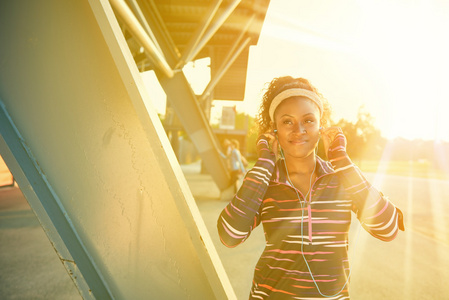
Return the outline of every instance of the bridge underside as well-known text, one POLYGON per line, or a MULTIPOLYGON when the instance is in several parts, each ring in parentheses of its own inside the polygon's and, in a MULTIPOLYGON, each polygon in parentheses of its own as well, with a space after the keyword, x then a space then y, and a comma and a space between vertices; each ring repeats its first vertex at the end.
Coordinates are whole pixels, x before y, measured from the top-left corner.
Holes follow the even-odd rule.
MULTIPOLYGON (((182 126, 196 147, 205 166, 219 188, 224 191, 229 185, 229 173, 219 153, 219 147, 209 125, 209 113, 210 103, 213 99, 228 100, 243 100, 244 96, 249 51, 249 47, 257 43, 269 1, 263 0, 194 1, 188 0, 167 1, 161 0, 131 0, 126 3, 122 0, 110 1, 137 65, 141 71, 154 70, 171 106, 175 112, 182 126), (187 62, 205 57, 211 58, 211 80, 202 95, 195 95, 188 81, 181 70, 187 62)), ((178 128, 176 120, 169 118, 164 124, 167 131, 178 128)))
MULTIPOLYGON (((85 299, 231 299, 235 296, 159 119, 141 79, 136 62, 155 71, 185 129, 190 135, 218 186, 222 189, 227 185, 228 176, 206 117, 199 104, 210 95, 195 96, 180 68, 187 62, 204 56, 220 31, 208 31, 223 20, 232 20, 232 14, 225 18, 229 10, 247 9, 246 3, 266 9, 267 2, 249 1, 194 1, 205 5, 207 12, 216 11, 199 21, 185 47, 181 47, 171 31, 167 13, 177 10, 167 8, 163 1, 50 0, 24 1, 0 1, 0 153, 35 213, 70 276, 85 299), (139 49, 143 46, 143 59, 134 52, 133 42, 139 49), (218 4, 224 8, 213 9, 218 4), (199 24, 208 26, 201 30, 199 24)), ((223 60, 223 69, 229 69, 230 62, 247 52, 247 46, 254 42, 252 29, 254 25, 249 25, 239 42, 229 48, 229 60, 223 60)), ((210 94, 219 86, 216 78, 208 90, 210 94)), ((254 20, 260 20, 261 11, 255 10, 254 20)), ((178 1, 182 13, 184 4, 189 1, 178 1)), ((219 67, 216 74, 224 74, 219 67)))

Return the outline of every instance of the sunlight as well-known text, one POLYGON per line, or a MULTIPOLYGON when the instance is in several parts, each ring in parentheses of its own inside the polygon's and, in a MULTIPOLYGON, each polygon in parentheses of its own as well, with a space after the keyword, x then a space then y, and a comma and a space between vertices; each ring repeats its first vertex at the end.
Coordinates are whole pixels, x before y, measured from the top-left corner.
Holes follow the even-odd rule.
POLYGON ((430 185, 429 189, 430 193, 431 210, 432 214, 431 219, 433 222, 434 234, 437 240, 439 240, 449 245, 449 239, 448 225, 447 218, 445 218, 445 209, 443 205, 442 201, 446 201, 445 200, 442 194, 441 184, 435 180, 429 180, 429 185, 430 185))
MULTIPOLYGON (((444 207, 442 201, 446 201, 448 195, 443 195, 442 183, 438 182, 434 180, 430 180, 430 196, 432 211, 432 219, 434 223, 434 226, 436 237, 447 245, 449 245, 449 223, 447 220, 449 213, 447 213, 447 207, 444 207)), ((445 150, 445 145, 438 141, 434 141, 434 149, 435 163, 443 172, 446 176, 446 178, 449 178, 449 161, 448 157, 449 155, 447 146, 445 150)))
POLYGON ((446 178, 449 178, 449 150, 446 146, 446 150, 444 144, 437 140, 438 141, 434 141, 434 155, 436 163, 441 170, 446 174, 446 178))
POLYGON ((208 84, 211 78, 210 64, 211 62, 210 57, 204 57, 206 58, 199 59, 188 63, 183 67, 183 71, 191 86, 196 95, 201 95, 208 84))
MULTIPOLYGON (((365 230, 361 230, 360 234, 358 238, 357 243, 355 243, 356 227, 361 226, 358 221, 351 224, 350 245, 357 248, 349 252, 351 256, 354 252, 354 257, 350 257, 351 265, 358 266, 363 264, 363 259, 364 259, 362 255, 357 255, 357 253, 366 253, 366 245, 368 241, 372 238, 365 230)), ((381 188, 384 182, 388 164, 386 163, 380 163, 377 171, 374 175, 374 179, 369 178, 368 181, 370 181, 375 188, 381 188)), ((390 160, 393 144, 392 142, 388 142, 386 146, 382 155, 381 162, 387 162, 390 160)))
MULTIPOLYGON (((270 40, 274 39, 283 41, 293 46, 301 47, 303 45, 312 46, 329 50, 334 51, 350 52, 351 50, 345 42, 326 33, 310 27, 310 25, 302 25, 297 18, 290 18, 284 14, 273 12, 271 23, 269 23, 264 27, 261 44, 265 42, 265 39, 270 40)), ((271 41, 266 41, 266 42, 271 43, 271 41)))
POLYGON ((383 151, 382 156, 379 161, 379 166, 374 179, 372 182, 373 185, 377 187, 381 186, 384 181, 385 177, 387 173, 388 165, 388 163, 391 159, 391 155, 393 151, 393 147, 394 145, 392 141, 388 141, 383 151))
POLYGON ((429 3, 423 1, 412 4, 404 2, 391 2, 380 4, 373 1, 361 1, 362 13, 365 21, 362 26, 364 34, 357 45, 359 54, 367 57, 383 76, 388 79, 390 86, 384 88, 389 90, 392 99, 387 110, 392 112, 392 116, 396 116, 391 126, 386 133, 389 137, 402 136, 410 139, 419 138, 429 139, 440 138, 447 139, 449 124, 446 118, 442 118, 442 111, 449 109, 449 103, 444 98, 449 98, 445 86, 449 64, 447 54, 449 47, 442 37, 446 36, 447 18, 443 17, 436 7, 429 3), (446 128, 445 137, 442 128, 446 128), (389 9, 384 9, 387 3, 389 9))
POLYGON ((404 260, 404 287, 403 294, 405 299, 409 299, 411 295, 409 294, 412 290, 412 277, 413 261, 412 256, 413 248, 412 243, 413 235, 413 231, 409 229, 413 226, 413 179, 412 174, 408 177, 407 196, 407 205, 406 210, 403 211, 407 216, 406 220, 408 221, 405 225, 406 228, 405 233, 406 237, 405 238, 406 243, 405 247, 404 260))
MULTIPOLYGON (((447 15, 449 8, 437 2, 367 1, 346 0, 336 3, 330 2, 325 5, 320 2, 279 0, 270 4, 258 44, 250 48, 250 52, 244 101, 239 101, 234 104, 223 103, 227 105, 237 105, 238 111, 254 116, 257 112, 264 85, 276 76, 287 75, 307 77, 327 97, 334 108, 335 122, 342 118, 353 121, 356 117, 357 108, 364 105, 373 116, 375 124, 385 138, 430 139, 449 140, 449 119, 445 115, 449 108, 449 91, 446 87, 449 67, 449 44, 446 31, 449 26, 447 15)), ((183 70, 196 94, 201 94, 210 79, 210 58, 205 58, 187 64, 183 70)), ((165 94, 154 97, 153 101, 159 112, 165 111, 165 94)), ((154 78, 146 74, 146 82, 154 78)), ((221 112, 221 105, 217 102, 217 109, 221 112)), ((150 89, 156 90, 153 84, 150 89)))
MULTIPOLYGON (((403 137, 410 139, 449 139, 449 118, 445 118, 443 112, 449 111, 449 92, 446 88, 449 66, 449 44, 446 31, 449 26, 449 21, 446 17, 448 8, 441 3, 422 1, 412 3, 400 1, 342 1, 337 4, 300 1, 280 1, 270 4, 258 46, 260 50, 251 52, 257 56, 255 65, 249 65, 248 74, 266 78, 271 71, 272 77, 293 72, 293 76, 306 76, 314 82, 319 90, 326 91, 330 102, 335 102, 338 107, 337 116, 351 119, 347 113, 357 114, 353 107, 366 104, 375 119, 376 125, 387 138, 403 137), (257 72, 252 73, 250 68, 257 68, 257 72), (332 14, 322 13, 331 10, 332 14)), ((256 79, 248 77, 248 84, 254 85, 256 79)), ((247 96, 254 99, 255 95, 249 91, 247 96)), ((244 99, 254 103, 252 99, 244 99)))

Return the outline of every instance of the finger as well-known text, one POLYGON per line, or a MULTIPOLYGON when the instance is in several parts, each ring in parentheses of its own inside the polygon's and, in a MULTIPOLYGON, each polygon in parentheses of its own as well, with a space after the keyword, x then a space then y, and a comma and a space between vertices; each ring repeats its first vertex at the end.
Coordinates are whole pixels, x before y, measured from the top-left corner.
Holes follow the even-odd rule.
POLYGON ((268 138, 269 142, 273 142, 271 141, 275 140, 275 136, 273 132, 267 132, 263 134, 268 138))
POLYGON ((323 130, 322 133, 325 138, 329 139, 329 141, 333 141, 335 138, 337 134, 342 133, 342 131, 340 127, 328 127, 323 130))
POLYGON ((338 127, 330 127, 322 129, 322 133, 327 134, 331 134, 341 132, 341 129, 338 127))
POLYGON ((273 152, 277 155, 278 151, 278 141, 275 139, 272 144, 272 148, 273 152))

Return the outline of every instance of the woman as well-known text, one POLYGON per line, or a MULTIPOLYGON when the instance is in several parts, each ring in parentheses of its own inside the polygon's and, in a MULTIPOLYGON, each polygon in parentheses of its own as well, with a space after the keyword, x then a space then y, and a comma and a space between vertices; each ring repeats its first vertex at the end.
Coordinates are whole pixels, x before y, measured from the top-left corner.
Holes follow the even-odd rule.
POLYGON ((346 139, 339 127, 329 127, 330 109, 328 103, 307 80, 301 78, 281 77, 272 81, 263 97, 258 120, 260 135, 257 144, 259 158, 253 168, 247 173, 242 186, 233 199, 221 213, 217 224, 220 237, 225 246, 234 247, 246 240, 254 228, 262 222, 265 232, 266 246, 256 266, 249 299, 339 299, 349 299, 348 285, 350 269, 348 259, 348 235, 351 219, 351 210, 355 213, 365 230, 380 240, 389 241, 395 238, 399 229, 404 230, 402 212, 368 182, 346 154, 346 139), (329 161, 325 161, 316 155, 315 150, 321 137, 329 161))

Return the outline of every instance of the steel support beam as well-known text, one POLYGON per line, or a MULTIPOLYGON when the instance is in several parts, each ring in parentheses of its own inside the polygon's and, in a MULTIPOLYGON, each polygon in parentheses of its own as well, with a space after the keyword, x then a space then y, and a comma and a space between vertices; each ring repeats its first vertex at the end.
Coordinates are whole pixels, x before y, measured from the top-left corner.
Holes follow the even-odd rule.
POLYGON ((187 62, 188 62, 191 55, 196 49, 196 47, 201 40, 206 30, 209 26, 223 0, 216 0, 210 7, 208 12, 203 20, 202 24, 199 27, 193 36, 190 40, 181 58, 177 64, 177 68, 181 67, 187 62))
POLYGON ((0 97, 6 107, 0 115, 0 151, 61 259, 85 299, 236 299, 233 290, 162 126, 145 88, 110 4, 107 0, 73 1, 67 0, 23 1, 0 1, 1 39, 0 97), (48 31, 48 24, 53 24, 52 30, 48 31))
POLYGON ((219 82, 226 72, 245 48, 249 46, 248 45, 251 39, 249 36, 235 51, 236 52, 230 52, 226 58, 223 62, 216 74, 211 80, 206 88, 200 98, 200 102, 204 101, 210 94, 219 82))
POLYGON ((126 3, 122 0, 110 0, 111 5, 116 13, 125 24, 132 34, 146 50, 148 56, 159 70, 164 73, 165 76, 169 77, 173 77, 174 73, 173 71, 167 62, 163 54, 159 51, 158 47, 149 36, 126 3))
MULTIPOLYGON (((168 100, 175 111, 184 128, 197 149, 208 171, 211 175, 220 190, 224 190, 230 186, 230 176, 224 161, 220 155, 220 151, 215 138, 208 121, 203 112, 199 104, 198 100, 185 76, 183 72, 175 72, 174 77, 168 77, 161 72, 155 71, 158 79, 167 96, 168 100)), ((153 16, 147 20, 149 25, 154 33, 169 64, 174 66, 178 61, 179 57, 172 53, 176 53, 168 39, 165 37, 166 33, 163 29, 162 24, 159 24, 159 19, 157 10, 148 11, 149 6, 145 5, 141 5, 141 9, 145 10, 144 13, 153 16)), ((151 4, 152 0, 147 3, 151 4)))
POLYGON ((84 299, 113 299, 110 290, 76 230, 67 212, 40 167, 32 152, 9 115, 3 103, 0 98, 0 153, 9 167, 14 166, 14 176, 26 198, 53 244, 55 249, 68 270, 73 270, 71 275, 84 299))
POLYGON ((129 1, 131 8, 141 24, 153 42, 162 54, 162 50, 157 42, 157 40, 154 35, 145 18, 136 0, 129 0, 129 1))
POLYGON ((210 81, 200 97, 199 101, 201 103, 207 99, 211 94, 213 90, 230 67, 240 54, 246 47, 250 41, 249 36, 241 45, 240 42, 248 30, 255 18, 255 14, 253 14, 251 18, 247 21, 239 36, 236 40, 223 61, 216 74, 210 81))
POLYGON ((136 0, 140 3, 140 7, 144 12, 147 17, 148 15, 147 21, 154 33, 170 65, 174 67, 175 62, 170 61, 170 57, 175 57, 177 61, 181 55, 170 35, 160 14, 156 5, 153 0, 136 0))
POLYGON ((166 93, 171 105, 184 127, 187 133, 196 147, 205 165, 207 170, 211 175, 220 190, 224 190, 229 187, 229 182, 230 178, 225 164, 219 153, 218 146, 216 143, 213 133, 203 112, 199 106, 196 97, 183 73, 176 73, 173 77, 169 78, 157 74, 160 83, 166 93))
POLYGON ((203 48, 224 23, 226 20, 232 13, 236 7, 240 4, 241 0, 234 0, 228 5, 222 13, 212 24, 206 32, 193 50, 189 51, 189 55, 183 59, 186 62, 188 62, 195 58, 195 57, 203 48))

